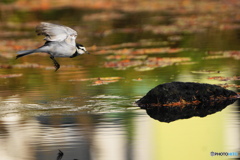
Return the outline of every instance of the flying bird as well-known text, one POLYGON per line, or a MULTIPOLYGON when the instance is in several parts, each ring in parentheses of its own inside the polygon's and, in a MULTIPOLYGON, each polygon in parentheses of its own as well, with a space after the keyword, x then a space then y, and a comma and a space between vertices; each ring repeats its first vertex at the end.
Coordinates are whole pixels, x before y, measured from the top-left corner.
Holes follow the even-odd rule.
POLYGON ((88 53, 88 52, 84 46, 75 42, 77 36, 77 32, 69 27, 61 25, 46 22, 42 22, 37 26, 36 27, 36 33, 39 35, 43 35, 45 36, 44 40, 46 41, 44 45, 36 49, 20 51, 18 52, 16 58, 19 58, 33 53, 40 52, 44 52, 49 54, 53 62, 55 67, 55 71, 56 71, 60 68, 60 64, 56 61, 55 57, 67 57, 72 58, 77 56, 81 54, 88 53))

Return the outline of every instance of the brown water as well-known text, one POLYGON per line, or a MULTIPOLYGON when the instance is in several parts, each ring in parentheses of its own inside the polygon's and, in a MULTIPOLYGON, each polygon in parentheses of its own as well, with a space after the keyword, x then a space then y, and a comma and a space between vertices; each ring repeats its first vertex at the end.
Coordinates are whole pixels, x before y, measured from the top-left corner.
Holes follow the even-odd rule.
MULTIPOLYGON (((240 145, 239 102, 234 103, 222 111, 203 118, 195 117, 170 123, 164 123, 151 119, 144 110, 139 109, 134 102, 143 96, 151 89, 159 84, 175 81, 208 83, 213 84, 229 84, 239 85, 239 81, 234 80, 233 76, 239 76, 239 52, 240 48, 239 29, 237 28, 223 30, 216 27, 204 18, 203 22, 209 22, 211 26, 187 25, 181 28, 182 24, 175 23, 176 19, 190 17, 196 20, 198 13, 190 15, 158 12, 112 12, 106 13, 102 11, 70 9, 60 9, 50 11, 10 12, 0 19, 4 20, 0 28, 6 32, 0 34, 1 42, 0 75, 6 75, 0 79, 0 159, 7 160, 55 160, 59 149, 64 153, 63 160, 70 160, 74 159, 83 160, 93 159, 100 160, 126 160, 195 159, 206 159, 219 158, 223 159, 236 158, 237 156, 210 157, 210 152, 240 152, 240 145), (34 32, 34 27, 41 21, 52 21, 71 26, 79 32, 77 41, 85 46, 91 54, 83 55, 73 58, 56 58, 61 65, 60 71, 54 72, 53 64, 48 56, 40 53, 15 60, 15 54, 18 50, 35 48, 45 43, 34 32), (215 76, 228 77, 228 81, 220 81, 209 77, 215 76), (70 15, 77 15, 73 18, 66 18, 70 15), (112 18, 107 16, 116 14, 112 18), (221 51, 217 55, 214 51, 221 51)), ((239 89, 234 86, 230 89, 239 92, 239 89)), ((186 19, 178 21, 186 23, 186 19)))

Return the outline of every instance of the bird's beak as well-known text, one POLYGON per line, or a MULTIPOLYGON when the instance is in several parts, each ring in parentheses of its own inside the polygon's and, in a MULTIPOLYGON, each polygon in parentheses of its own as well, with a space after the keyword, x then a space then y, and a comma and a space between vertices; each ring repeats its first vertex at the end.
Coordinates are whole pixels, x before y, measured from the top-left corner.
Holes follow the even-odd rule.
POLYGON ((85 51, 85 54, 91 54, 87 51, 85 51))

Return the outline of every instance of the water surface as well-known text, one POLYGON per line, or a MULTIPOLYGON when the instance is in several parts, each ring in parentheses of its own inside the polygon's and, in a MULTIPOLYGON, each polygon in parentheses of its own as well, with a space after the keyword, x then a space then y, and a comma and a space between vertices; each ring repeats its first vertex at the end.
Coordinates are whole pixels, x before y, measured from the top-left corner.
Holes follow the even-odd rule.
MULTIPOLYGON (((214 27, 203 26, 178 29, 179 25, 174 28, 176 18, 190 16, 158 12, 108 12, 115 16, 104 19, 108 14, 102 11, 82 10, 74 9, 60 9, 48 11, 16 11, 8 15, 19 19, 7 20, 0 26, 8 31, 1 35, 1 67, 0 74, 11 76, 0 79, 0 151, 1 159, 8 160, 31 160, 56 159, 59 148, 64 153, 63 160, 78 159, 116 160, 129 159, 143 160, 176 159, 212 159, 209 152, 239 152, 240 148, 239 139, 239 106, 238 101, 220 112, 203 118, 198 117, 167 123, 160 122, 152 119, 142 110, 136 106, 135 101, 142 97, 151 89, 160 84, 175 81, 208 83, 213 84, 232 84, 239 85, 239 81, 219 81, 208 78, 216 76, 227 77, 239 76, 239 52, 240 48, 239 29, 221 30, 214 27), (15 54, 17 50, 34 48, 43 44, 43 40, 35 35, 34 28, 41 21, 52 21, 71 26, 78 31, 79 35, 77 41, 83 44, 89 51, 91 55, 82 55, 72 59, 66 58, 56 58, 62 66, 59 71, 54 72, 53 64, 48 55, 36 54, 15 60, 15 54), (225 51, 225 54, 209 54, 216 51, 225 51), (67 19, 67 15, 76 15, 75 19, 67 19), (235 50, 237 56, 233 56, 228 52, 235 50), (206 69, 213 72, 206 73, 206 69), (101 13, 102 17, 95 16, 101 13), (63 18, 57 18, 60 14, 63 18)), ((239 91, 234 85, 230 90, 239 91)), ((221 159, 233 158, 225 156, 221 159)))

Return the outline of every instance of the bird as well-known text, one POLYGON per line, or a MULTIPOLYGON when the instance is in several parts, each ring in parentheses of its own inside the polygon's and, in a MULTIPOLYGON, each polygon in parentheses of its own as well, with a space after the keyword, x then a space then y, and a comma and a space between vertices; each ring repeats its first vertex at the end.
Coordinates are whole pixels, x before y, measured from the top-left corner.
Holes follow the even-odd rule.
POLYGON ((54 64, 55 70, 56 71, 60 68, 60 64, 56 61, 55 57, 67 57, 72 58, 85 53, 89 53, 83 45, 76 43, 77 32, 71 28, 63 25, 55 24, 47 22, 41 22, 40 24, 36 26, 36 31, 37 35, 41 35, 45 36, 44 40, 46 41, 45 44, 40 47, 36 49, 19 51, 17 53, 16 59, 33 53, 40 52, 49 53, 50 57, 54 64))

